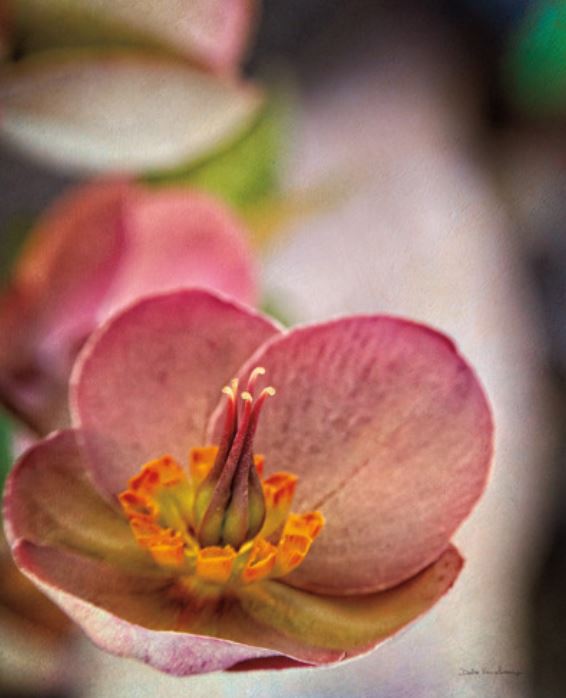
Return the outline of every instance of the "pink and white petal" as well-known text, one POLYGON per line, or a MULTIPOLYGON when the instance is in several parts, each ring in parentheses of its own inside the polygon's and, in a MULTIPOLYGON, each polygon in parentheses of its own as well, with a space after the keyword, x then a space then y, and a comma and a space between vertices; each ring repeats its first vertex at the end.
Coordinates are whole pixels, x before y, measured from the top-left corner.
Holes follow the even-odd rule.
POLYGON ((457 550, 451 545, 436 561, 412 578, 393 588, 372 594, 347 597, 318 595, 293 588, 277 581, 251 585, 243 590, 240 596, 243 611, 257 622, 281 633, 288 641, 296 643, 295 650, 288 653, 298 660, 312 661, 313 651, 306 648, 318 648, 320 655, 319 663, 327 663, 330 651, 340 652, 341 656, 329 661, 349 658, 366 653, 432 608, 453 585, 463 566, 464 562, 457 550))
POLYGON ((99 313, 99 321, 144 295, 191 286, 210 288, 230 295, 241 302, 253 305, 257 298, 257 272, 247 234, 243 226, 222 203, 205 194, 185 189, 139 189, 136 196, 130 196, 125 204, 125 219, 127 242, 127 253, 111 292, 99 313))
POLYGON ((100 49, 96 50, 54 51, 25 59, 5 70, 0 80, 0 100, 2 104, 1 137, 10 144, 50 164, 83 172, 106 172, 134 173, 186 165, 231 142, 250 125, 262 102, 261 94, 255 87, 235 80, 220 80, 172 57, 136 49, 122 50, 100 49))
POLYGON ((204 444, 206 423, 212 409, 218 401, 222 387, 232 378, 246 359, 262 344, 280 330, 266 318, 221 296, 197 289, 178 291, 143 299, 114 317, 89 340, 76 365, 71 388, 72 407, 75 424, 80 427, 93 478, 105 492, 114 494, 124 489, 129 478, 147 461, 168 453, 185 463, 189 448, 204 444))
POLYGON ((179 676, 222 670, 242 661, 272 655, 273 651, 216 638, 171 630, 180 624, 183 607, 167 597, 167 585, 162 581, 129 576, 100 562, 59 550, 40 547, 25 541, 19 541, 13 548, 14 559, 20 568, 48 597, 62 608, 86 633, 93 642, 106 651, 122 656, 136 658, 162 671, 179 676))
POLYGON ((241 371, 242 378, 257 364, 267 368, 266 380, 277 389, 277 395, 266 404, 256 437, 256 451, 265 454, 267 473, 285 469, 300 476, 294 510, 321 509, 327 524, 301 567, 288 580, 300 587, 327 593, 346 594, 368 592, 389 588, 410 577, 438 558, 485 488, 492 455, 493 427, 487 400, 474 373, 447 338, 429 328, 400 319, 372 316, 343 319, 300 329, 278 337, 260 349, 241 371))
POLYGON ((99 0, 93 4, 91 0, 50 0, 47 4, 42 0, 12 0, 16 23, 24 42, 24 50, 35 50, 58 46, 86 45, 103 43, 132 44, 167 47, 217 71, 235 70, 244 51, 257 11, 257 2, 250 0, 168 0, 149 4, 144 0, 130 0, 124 3, 111 0, 99 0))
POLYGON ((278 582, 249 586, 237 600, 223 601, 220 613, 215 605, 199 605, 197 613, 188 596, 181 593, 175 582, 129 575, 100 561, 82 557, 65 551, 41 547, 25 541, 18 541, 13 550, 15 560, 25 574, 78 623, 95 643, 112 653, 140 659, 163 671, 177 675, 185 675, 225 669, 250 660, 273 660, 273 656, 284 654, 298 661, 313 664, 332 663, 367 652, 433 606, 452 585, 462 566, 462 560, 454 549, 447 550, 437 562, 411 580, 394 589, 368 596, 347 598, 318 596, 294 589, 278 582))
POLYGON ((136 543, 126 519, 100 496, 88 479, 83 457, 74 432, 69 430, 56 433, 35 445, 24 454, 14 468, 6 484, 4 500, 4 515, 6 534, 11 543, 22 538, 38 544, 53 546, 78 551, 90 556, 113 561, 120 565, 153 572, 156 568, 151 559, 136 543))

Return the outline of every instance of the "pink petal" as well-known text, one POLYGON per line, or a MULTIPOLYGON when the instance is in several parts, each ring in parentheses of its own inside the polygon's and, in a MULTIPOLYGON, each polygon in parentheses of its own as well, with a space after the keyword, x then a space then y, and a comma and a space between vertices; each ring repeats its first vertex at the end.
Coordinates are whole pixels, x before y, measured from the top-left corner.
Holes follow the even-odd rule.
POLYGON ((108 181, 78 188, 59 200, 39 219, 15 271, 10 286, 0 301, 0 334, 5 340, 0 340, 0 383, 6 396, 43 431, 48 431, 66 421, 66 385, 71 365, 80 344, 92 329, 99 304, 109 288, 120 261, 124 242, 120 212, 123 195, 131 189, 126 182, 108 181))
POLYGON ((103 490, 113 494, 125 488, 128 479, 147 461, 168 453, 185 462, 190 447, 204 444, 204 431, 210 412, 218 400, 221 389, 233 376, 245 359, 259 346, 279 330, 267 319, 226 299, 201 290, 185 290, 152 297, 141 301, 113 318, 92 337, 76 365, 71 392, 75 423, 81 427, 93 477, 103 490))
POLYGON ((127 251, 110 295, 99 314, 99 321, 143 295, 189 286, 207 287, 229 294, 241 302, 255 304, 257 296, 256 280, 257 275, 246 231, 228 209, 211 197, 185 189, 152 190, 139 188, 136 195, 129 196, 124 205, 124 220, 126 227, 127 251))
MULTIPOLYGON (((321 509, 327 524, 301 567, 288 580, 297 586, 327 593, 363 593, 389 588, 412 576, 438 558, 485 488, 492 452, 492 423, 488 403, 474 374, 447 338, 429 328, 398 319, 377 316, 344 319, 317 326, 301 328, 279 337, 260 348, 241 371, 242 378, 257 364, 267 368, 266 379, 278 392, 266 405, 256 440, 256 452, 266 454, 266 473, 285 469, 300 476, 294 510, 321 509)), ((214 413, 211 429, 214 433, 219 414, 214 413)))
MULTIPOLYGON (((124 235, 122 211, 124 199, 134 188, 126 182, 110 180, 76 188, 54 203, 38 222, 16 273, 16 281, 32 298, 39 307, 37 332, 42 338, 43 343, 54 344, 77 341, 91 331, 99 305, 112 283, 123 253, 124 235)), ((55 353, 56 349, 50 347, 43 350, 55 353)))
POLYGON ((312 595, 277 582, 252 585, 240 591, 238 599, 224 600, 221 614, 187 606, 182 596, 172 593, 172 582, 129 575, 100 561, 55 549, 45 548, 20 540, 12 549, 17 564, 51 599, 61 606, 95 643, 110 652, 140 659, 164 671, 179 675, 207 672, 230 667, 252 659, 251 668, 273 662, 274 656, 285 654, 300 662, 319 664, 332 663, 367 652, 431 608, 449 590, 461 569, 463 560, 452 547, 437 561, 414 578, 393 589, 371 595, 347 598, 312 595))
MULTIPOLYGON (((431 609, 453 585, 463 566, 463 559, 454 547, 450 546, 439 558, 417 575, 390 589, 367 595, 347 596, 329 596, 309 593, 278 582, 267 582, 249 585, 240 594, 242 609, 250 618, 285 637, 290 645, 294 643, 293 651, 285 650, 298 660, 326 663, 365 654, 431 609)), ((267 660, 258 660, 260 667, 267 660)))
POLYGON ((122 656, 136 658, 156 668, 174 675, 187 675, 222 670, 244 660, 273 655, 273 651, 220 639, 179 632, 165 628, 174 624, 180 608, 164 600, 165 591, 155 587, 151 580, 130 577, 101 563, 57 550, 39 547, 22 540, 13 549, 14 558, 19 566, 34 583, 67 613, 76 623, 82 627, 93 642, 106 651, 122 656), (144 627, 143 622, 161 623, 161 629, 144 627), (125 620, 123 616, 134 616, 138 622, 125 620), (120 616, 106 610, 107 606, 118 612, 120 616), (78 592, 82 598, 73 595, 78 592))
POLYGON ((5 528, 8 539, 13 542, 19 539, 78 551, 138 570, 148 570, 153 573, 156 568, 151 559, 136 543, 127 521, 121 513, 108 504, 93 487, 88 478, 82 453, 77 444, 75 432, 69 430, 55 433, 46 439, 37 443, 25 453, 13 469, 5 488, 5 528))

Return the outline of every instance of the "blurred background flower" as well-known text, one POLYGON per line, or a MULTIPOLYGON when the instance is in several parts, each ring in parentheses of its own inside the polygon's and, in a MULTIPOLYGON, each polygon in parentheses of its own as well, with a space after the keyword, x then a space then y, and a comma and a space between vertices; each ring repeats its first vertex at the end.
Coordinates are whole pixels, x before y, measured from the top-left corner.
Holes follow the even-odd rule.
POLYGON ((247 47, 249 34, 254 28, 257 19, 258 3, 254 0, 167 0, 149 5, 139 0, 126 3, 116 3, 109 0, 54 0, 47 4, 38 0, 8 0, 7 5, 18 51, 26 55, 54 47, 73 47, 114 44, 151 46, 177 53, 187 59, 217 73, 234 73, 247 47))
POLYGON ((71 688, 74 682, 71 671, 65 671, 65 665, 71 661, 73 629, 68 617, 46 598, 37 591, 36 587, 19 572, 13 563, 4 537, 0 533, 0 628, 2 635, 0 650, 0 695, 15 698, 26 695, 39 695, 42 690, 48 695, 55 691, 71 688))
POLYGON ((221 203, 200 192, 170 187, 157 191, 129 181, 109 180, 82 186, 67 194, 42 215, 33 227, 0 300, 0 402, 37 435, 67 425, 67 386, 71 368, 80 349, 92 331, 114 312, 143 295, 188 286, 212 288, 253 306, 257 299, 256 270, 246 231, 234 215, 221 203))
POLYGON ((126 173, 163 169, 189 163, 225 146, 249 126, 262 103, 261 91, 237 77, 237 64, 244 51, 257 14, 253 0, 160 2, 150 5, 138 2, 116 3, 109 0, 95 3, 82 0, 43 2, 32 0, 8 0, 5 11, 12 61, 4 65, 0 82, 1 137, 28 153, 47 162, 81 172, 116 171, 126 173))

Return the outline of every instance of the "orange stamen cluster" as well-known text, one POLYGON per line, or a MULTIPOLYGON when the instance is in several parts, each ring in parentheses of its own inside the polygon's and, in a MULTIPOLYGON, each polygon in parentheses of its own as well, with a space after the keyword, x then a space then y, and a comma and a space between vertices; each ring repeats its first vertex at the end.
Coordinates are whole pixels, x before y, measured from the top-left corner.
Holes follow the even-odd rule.
POLYGON ((147 550, 157 564, 207 585, 226 587, 285 576, 302 563, 324 524, 322 513, 289 514, 298 478, 290 473, 278 472, 262 480, 264 459, 251 450, 260 410, 266 398, 276 393, 272 388, 264 388, 254 400, 255 383, 265 370, 258 368, 252 372, 245 391, 240 394, 243 407, 239 415, 237 399, 237 380, 222 391, 228 396, 224 431, 218 446, 214 445, 194 448, 190 451, 188 472, 170 456, 164 456, 143 466, 138 474, 130 479, 128 489, 118 496, 134 536, 141 547, 147 550))

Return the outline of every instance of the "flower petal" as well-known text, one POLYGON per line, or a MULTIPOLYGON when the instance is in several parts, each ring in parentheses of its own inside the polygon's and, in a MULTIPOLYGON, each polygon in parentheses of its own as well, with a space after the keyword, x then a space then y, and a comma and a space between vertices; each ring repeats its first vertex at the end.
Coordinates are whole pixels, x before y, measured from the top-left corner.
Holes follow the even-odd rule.
POLYGON ((325 596, 302 591, 278 582, 268 582, 247 587, 240 599, 244 612, 257 622, 279 632, 289 640, 296 643, 297 649, 290 654, 298 660, 313 661, 312 653, 299 648, 317 648, 321 662, 327 662, 331 652, 340 653, 331 661, 352 657, 369 651, 430 609, 453 585, 463 566, 463 560, 456 549, 450 546, 436 561, 414 577, 391 589, 367 595, 347 597, 341 596, 325 596))
POLYGON ((120 263, 124 242, 120 211, 122 198, 131 187, 126 182, 109 181, 78 188, 56 202, 38 221, 19 261, 9 287, 0 300, 0 381, 3 390, 20 410, 33 416, 41 431, 48 431, 65 421, 67 381, 71 365, 80 344, 92 329, 99 304, 109 288, 120 263))
POLYGON ((152 190, 139 187, 135 195, 129 196, 124 206, 127 246, 127 253, 106 303, 99 313, 99 321, 141 296, 187 286, 196 286, 214 289, 232 296, 242 302, 253 305, 257 297, 256 280, 257 275, 246 232, 230 211, 214 199, 204 194, 185 189, 152 190))
POLYGON ((120 2, 109 0, 99 0, 93 5, 92 0, 52 0, 48 3, 38 0, 13 0, 12 4, 24 51, 43 49, 49 47, 91 45, 104 42, 120 44, 128 43, 169 47, 216 70, 234 69, 244 50, 257 8, 255 0, 189 0, 148 3, 143 0, 120 2))
POLYGON ((16 562, 27 575, 80 625, 94 642, 110 652, 141 659, 162 670, 179 675, 205 672, 230 667, 249 660, 283 654, 301 662, 320 664, 335 662, 367 652, 432 607, 453 584, 462 566, 462 560, 455 549, 450 548, 432 565, 414 578, 393 589, 367 596, 347 598, 318 596, 275 582, 248 586, 239 599, 224 600, 220 608, 190 605, 189 599, 178 594, 171 582, 128 575, 102 562, 20 541, 13 550, 16 562))
MULTIPOLYGON (((417 573, 439 556, 484 489, 492 454, 492 422, 486 399, 476 377, 448 339, 430 328, 398 319, 376 316, 350 318, 298 329, 273 340, 257 352, 241 371, 242 378, 257 364, 266 367, 266 380, 278 390, 260 421, 255 447, 257 452, 265 455, 266 474, 283 469, 299 476, 294 510, 321 510, 327 523, 302 566, 286 580, 303 588, 341 594, 369 592, 392 587, 417 573)), ((219 415, 213 414, 212 431, 219 415)))
POLYGON ((75 432, 69 430, 56 433, 29 449, 15 467, 7 482, 5 497, 5 521, 6 535, 11 542, 21 539, 44 545, 56 546, 80 551, 96 558, 111 560, 120 564, 153 571, 155 567, 150 559, 138 546, 130 530, 127 520, 95 491, 87 476, 81 452, 77 444, 75 432))
POLYGON ((49 163, 88 172, 114 171, 131 172, 172 167, 190 162, 228 143, 248 126, 261 103, 261 95, 254 87, 233 81, 221 81, 197 70, 185 63, 165 56, 132 50, 55 52, 24 60, 4 71, 0 84, 0 99, 2 106, 1 135, 16 146, 49 163))
POLYGON ((93 477, 103 490, 114 494, 123 490, 128 480, 145 462, 168 453, 181 462, 186 462, 191 447, 204 445, 206 423, 211 410, 218 400, 221 389, 234 375, 246 358, 259 346, 279 330, 273 323, 252 311, 213 294, 199 290, 184 290, 144 299, 114 318, 92 337, 79 359, 72 382, 72 403, 76 424, 80 425, 93 477))
POLYGON ((126 181, 109 180, 75 188, 54 203, 39 220, 33 230, 31 237, 17 268, 14 283, 23 290, 37 310, 36 341, 75 342, 91 331, 100 304, 112 283, 124 253, 124 229, 123 214, 124 198, 136 188, 126 181))
POLYGON ((272 655, 273 651, 212 637, 207 637, 171 630, 179 626, 182 609, 177 602, 167 600, 167 590, 163 581, 130 576, 99 561, 82 557, 59 550, 40 547, 21 540, 13 549, 14 558, 19 566, 33 582, 82 627, 93 642, 107 651, 122 656, 137 658, 163 671, 176 675, 189 675, 225 669, 241 661, 272 655), (75 596, 76 591, 81 594, 81 598, 75 596))

